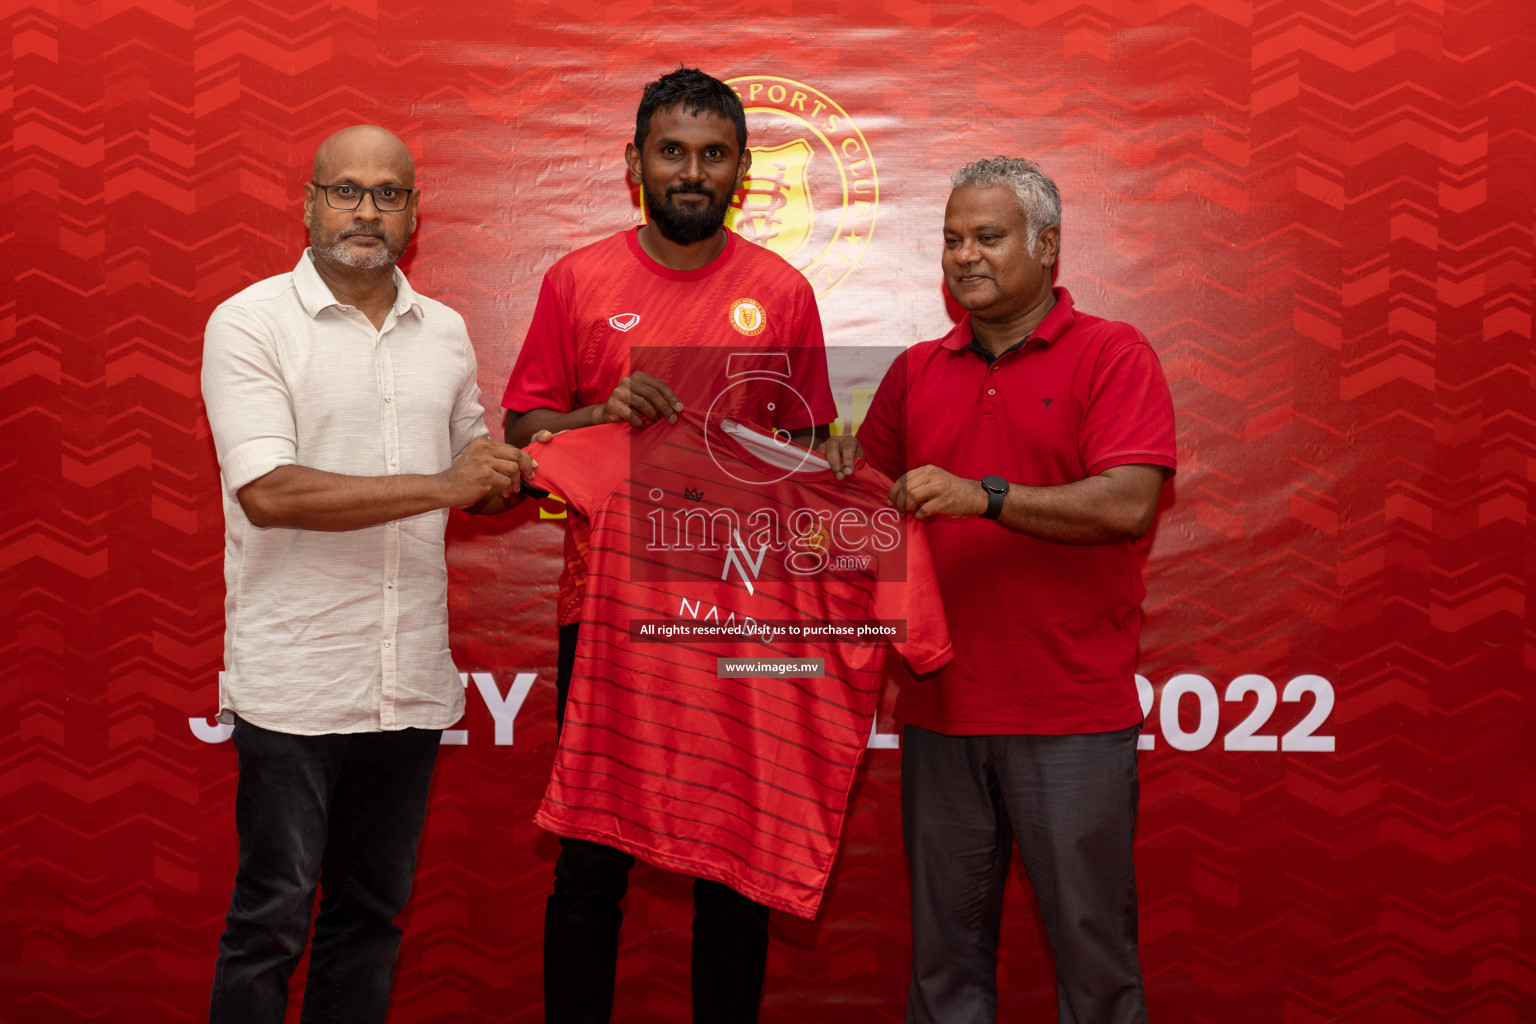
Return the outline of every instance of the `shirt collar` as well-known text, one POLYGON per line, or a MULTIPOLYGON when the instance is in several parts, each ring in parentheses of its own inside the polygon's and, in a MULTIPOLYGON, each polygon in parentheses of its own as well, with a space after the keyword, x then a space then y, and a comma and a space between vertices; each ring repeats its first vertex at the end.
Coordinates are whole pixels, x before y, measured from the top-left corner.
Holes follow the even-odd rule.
MULTIPOLYGON (((1053 344, 1065 334, 1075 319, 1074 303, 1069 291, 1063 287, 1054 287, 1055 305, 1025 340, 1031 338, 1038 339, 1047 345, 1053 344)), ((973 339, 968 313, 941 342, 944 348, 953 351, 968 350, 973 339)))
POLYGON ((678 270, 667 267, 653 259, 645 250, 638 237, 641 225, 625 230, 626 245, 633 256, 647 271, 663 279, 684 282, 699 281, 710 276, 730 264, 738 247, 737 234, 728 228, 723 228, 726 234, 726 242, 721 252, 707 264, 690 270, 678 270))
MULTIPOLYGON (((306 248, 293 272, 293 281, 302 306, 311 318, 317 317, 324 309, 341 305, 314 266, 311 250, 306 248)), ((424 317, 425 307, 401 270, 396 266, 393 270, 393 282, 398 292, 392 308, 397 319, 414 310, 418 317, 424 317)))

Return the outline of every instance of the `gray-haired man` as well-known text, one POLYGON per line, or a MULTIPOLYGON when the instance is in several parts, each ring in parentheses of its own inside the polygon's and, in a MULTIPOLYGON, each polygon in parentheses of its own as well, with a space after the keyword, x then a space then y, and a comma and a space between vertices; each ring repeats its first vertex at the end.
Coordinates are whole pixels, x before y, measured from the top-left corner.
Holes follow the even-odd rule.
POLYGON ((914 346, 899 357, 885 377, 856 439, 833 438, 824 446, 833 467, 846 476, 858 451, 895 480, 891 503, 925 520, 956 657, 949 667, 902 687, 896 714, 903 723, 903 827, 912 872, 914 963, 907 1019, 914 1024, 988 1024, 997 1017, 996 953, 1004 883, 1017 841, 1055 954, 1062 1024, 1131 1024, 1147 1019, 1136 945, 1137 911, 1132 844, 1138 797, 1136 750, 1142 716, 1133 676, 1144 591, 1134 546, 1153 523, 1163 480, 1176 466, 1170 392, 1152 347, 1134 327, 1079 313, 1066 289, 1051 287, 1060 244, 1060 201, 1055 185, 1029 160, 995 158, 958 170, 945 214, 942 266, 949 294, 970 314, 944 338, 914 346))

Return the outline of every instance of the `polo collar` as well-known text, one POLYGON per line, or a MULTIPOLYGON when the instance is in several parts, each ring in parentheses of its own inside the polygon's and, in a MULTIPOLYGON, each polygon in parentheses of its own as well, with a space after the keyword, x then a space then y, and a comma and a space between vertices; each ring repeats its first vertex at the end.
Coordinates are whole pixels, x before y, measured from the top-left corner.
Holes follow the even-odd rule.
MULTIPOLYGON (((311 250, 306 247, 293 272, 293 281, 302 306, 311 318, 316 318, 324 309, 341 306, 314 266, 311 250)), ((414 310, 418 317, 424 317, 425 307, 403 273, 397 266, 393 269, 393 280, 397 293, 392 309, 397 319, 414 310)))
MULTIPOLYGON (((1073 300, 1068 290, 1063 287, 1054 287, 1055 305, 1027 338, 1020 340, 1038 339, 1049 345, 1060 339, 1068 330, 1075 320, 1075 312, 1073 300)), ((940 343, 951 352, 968 350, 973 339, 969 315, 966 315, 940 343)))

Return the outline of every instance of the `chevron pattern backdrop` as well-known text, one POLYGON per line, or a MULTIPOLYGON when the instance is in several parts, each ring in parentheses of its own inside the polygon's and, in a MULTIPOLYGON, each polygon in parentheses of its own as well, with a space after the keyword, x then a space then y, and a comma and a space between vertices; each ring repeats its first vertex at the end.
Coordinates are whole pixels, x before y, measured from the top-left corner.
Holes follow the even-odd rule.
MULTIPOLYGON (((820 293, 847 428, 856 423, 881 367, 859 365, 859 347, 911 343, 948 328, 937 254, 946 176, 959 162, 999 152, 1037 157, 1066 194, 1063 279, 1083 308, 1138 324, 1160 350, 1178 405, 1181 463, 1149 551, 1141 840, 1142 951, 1154 1021, 1275 1024, 1536 1021, 1536 774, 1533 770, 1536 376, 1531 339, 1536 180, 1536 14, 1525 0, 746 0, 720 5, 667 0, 339 1, 0 0, 0 133, 4 133, 0 289, 0 510, 0 1019, 19 1022, 191 1022, 202 1015, 234 865, 233 752, 212 724, 223 627, 218 475, 197 389, 202 326, 217 300, 292 265, 305 240, 298 204, 314 145, 336 128, 364 120, 393 127, 416 151, 426 198, 407 273, 468 317, 492 407, 516 355, 542 272, 557 256, 638 218, 620 159, 641 85, 682 60, 741 82, 756 130, 783 133, 806 103, 830 102, 858 129, 815 150, 851 187, 817 194, 804 266, 820 293)), ((391 1020, 540 1021, 540 928, 555 844, 529 823, 553 754, 553 596, 561 507, 553 502, 493 523, 454 518, 450 543, 455 650, 470 708, 440 763, 391 1020)), ((765 1021, 900 1021, 909 959, 894 727, 881 721, 828 902, 818 920, 775 923, 765 1021)), ((619 989, 622 1022, 686 1020, 689 892, 679 877, 641 869, 631 891, 619 989)), ((1024 883, 1016 878, 1003 943, 1003 1020, 1052 1019, 1052 976, 1024 883)))

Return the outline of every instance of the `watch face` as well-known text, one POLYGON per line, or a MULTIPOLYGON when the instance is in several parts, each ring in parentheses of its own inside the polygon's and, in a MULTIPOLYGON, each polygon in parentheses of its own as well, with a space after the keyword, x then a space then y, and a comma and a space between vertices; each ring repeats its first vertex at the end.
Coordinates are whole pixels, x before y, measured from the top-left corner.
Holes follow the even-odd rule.
POLYGON ((1001 494, 1006 492, 1008 488, 1008 482, 1001 477, 994 475, 989 475, 982 478, 982 485, 990 492, 1001 494))

